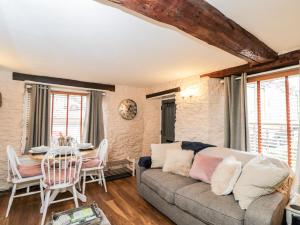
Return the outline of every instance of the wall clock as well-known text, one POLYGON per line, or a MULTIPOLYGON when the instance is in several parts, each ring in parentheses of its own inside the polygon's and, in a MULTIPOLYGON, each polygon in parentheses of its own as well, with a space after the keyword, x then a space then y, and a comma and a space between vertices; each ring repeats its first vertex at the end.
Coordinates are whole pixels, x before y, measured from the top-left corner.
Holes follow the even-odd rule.
POLYGON ((130 120, 134 119, 137 114, 137 106, 136 102, 130 99, 124 99, 126 100, 122 100, 119 106, 119 113, 123 119, 130 120))

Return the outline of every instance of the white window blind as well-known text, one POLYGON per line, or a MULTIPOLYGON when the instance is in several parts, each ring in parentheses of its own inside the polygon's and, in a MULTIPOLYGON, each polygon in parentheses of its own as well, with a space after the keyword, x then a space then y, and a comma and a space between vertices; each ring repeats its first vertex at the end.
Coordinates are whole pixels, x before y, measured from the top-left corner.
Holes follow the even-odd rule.
POLYGON ((293 76, 284 76, 280 78, 256 81, 248 84, 247 85, 248 117, 250 144, 251 151, 258 152, 286 161, 293 168, 295 168, 296 162, 296 157, 298 145, 299 116, 300 106, 299 102, 300 82, 300 75, 295 75, 293 76))
POLYGON ((75 138, 79 142, 81 142, 83 138, 83 125, 85 117, 86 109, 86 102, 87 98, 86 94, 73 93, 63 92, 51 92, 51 103, 52 107, 51 118, 51 136, 57 137, 61 134, 75 138))

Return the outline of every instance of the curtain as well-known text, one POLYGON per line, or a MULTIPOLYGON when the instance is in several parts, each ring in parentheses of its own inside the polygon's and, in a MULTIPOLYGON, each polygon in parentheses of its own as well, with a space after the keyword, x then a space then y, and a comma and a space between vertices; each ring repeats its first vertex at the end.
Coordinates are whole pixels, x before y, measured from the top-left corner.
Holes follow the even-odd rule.
POLYGON ((30 107, 29 126, 29 131, 26 149, 27 150, 33 147, 44 145, 49 145, 50 131, 49 123, 50 119, 50 99, 49 86, 36 84, 32 84, 31 97, 30 107))
POLYGON ((95 147, 99 146, 100 142, 103 140, 104 136, 103 114, 102 104, 102 100, 103 96, 101 92, 97 91, 91 91, 89 95, 87 111, 85 123, 85 128, 84 141, 88 143, 92 143, 95 147))
POLYGON ((224 79, 225 91, 225 126, 224 134, 225 132, 224 143, 224 147, 232 148, 244 151, 250 150, 249 143, 248 125, 247 116, 247 76, 245 73, 241 75, 240 79, 236 79, 236 76, 227 77, 224 79))

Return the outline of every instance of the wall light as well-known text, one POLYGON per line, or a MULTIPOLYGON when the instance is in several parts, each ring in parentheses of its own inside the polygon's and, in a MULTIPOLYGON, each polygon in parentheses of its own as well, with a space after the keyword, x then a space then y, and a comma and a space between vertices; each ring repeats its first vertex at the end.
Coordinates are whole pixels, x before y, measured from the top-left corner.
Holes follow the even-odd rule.
POLYGON ((196 96, 198 92, 198 86, 194 85, 192 86, 190 86, 184 89, 180 92, 180 95, 183 99, 188 97, 191 98, 194 96, 196 96))

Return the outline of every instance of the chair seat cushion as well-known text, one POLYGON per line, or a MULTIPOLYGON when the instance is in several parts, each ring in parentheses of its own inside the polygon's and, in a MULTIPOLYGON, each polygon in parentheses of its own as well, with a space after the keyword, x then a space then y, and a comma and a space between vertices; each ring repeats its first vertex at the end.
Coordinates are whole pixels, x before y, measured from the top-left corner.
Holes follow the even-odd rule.
POLYGON ((75 167, 69 167, 71 168, 61 169, 50 169, 49 173, 45 167, 45 171, 46 175, 44 182, 48 185, 50 186, 53 185, 62 184, 64 183, 69 184, 74 182, 76 177, 76 171, 75 167))
POLYGON ((23 178, 29 177, 33 177, 42 175, 41 166, 40 164, 37 164, 33 165, 18 165, 18 169, 20 174, 23 178))
POLYGON ((91 168, 95 168, 100 166, 101 164, 101 162, 99 158, 90 158, 92 159, 87 159, 82 162, 82 168, 84 169, 91 168))
POLYGON ((192 184, 196 182, 196 181, 190 178, 179 175, 164 172, 163 173, 161 169, 149 169, 145 171, 144 171, 141 176, 141 182, 148 186, 150 188, 157 193, 157 194, 168 202, 172 204, 174 204, 175 192, 179 189, 190 184, 192 184))
POLYGON ((200 220, 206 223, 216 225, 243 225, 245 211, 240 208, 238 204, 234 199, 233 195, 219 196, 214 194, 211 190, 210 185, 200 182, 182 188, 178 190, 175 195, 175 205, 185 211, 189 213, 200 220))

